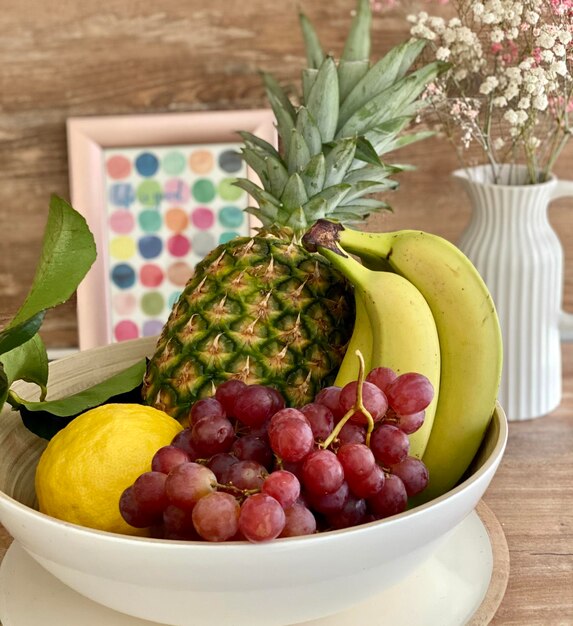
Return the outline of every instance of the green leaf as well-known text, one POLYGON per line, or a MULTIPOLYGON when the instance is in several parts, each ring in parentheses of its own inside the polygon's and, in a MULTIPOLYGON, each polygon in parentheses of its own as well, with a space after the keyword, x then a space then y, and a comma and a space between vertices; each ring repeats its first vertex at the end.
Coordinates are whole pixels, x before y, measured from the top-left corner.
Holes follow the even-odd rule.
POLYGON ((410 40, 393 48, 381 59, 369 69, 344 100, 341 105, 339 117, 339 125, 343 125, 355 112, 383 91, 392 86, 396 81, 404 76, 411 65, 419 55, 425 46, 425 42, 420 40, 410 40))
POLYGON ((42 398, 46 393, 46 389, 48 378, 48 360, 45 347, 39 335, 36 334, 27 342, 2 355, 2 361, 7 378, 10 385, 16 380, 24 380, 28 382, 36 384, 40 387, 42 398))
POLYGON ((389 176, 398 173, 403 170, 385 164, 381 166, 379 162, 377 165, 373 165, 369 164, 351 171, 345 176, 343 182, 348 184, 355 185, 362 181, 370 181, 381 182, 387 180, 389 176))
POLYGON ((297 209, 307 202, 308 198, 304 184, 299 174, 294 172, 290 177, 286 185, 283 193, 281 197, 281 201, 289 214, 292 214, 293 210, 297 209))
POLYGON ((245 145, 250 149, 256 152, 262 157, 272 156, 280 160, 280 155, 273 145, 265 140, 246 131, 239 131, 239 135, 243 138, 245 145))
POLYGON ((267 171, 270 184, 270 193, 275 197, 279 197, 282 195, 289 176, 287 170, 281 158, 268 157, 266 160, 267 171))
POLYGON ((368 181, 362 181, 355 184, 349 194, 345 197, 343 205, 354 204, 356 199, 360 198, 366 194, 370 194, 394 190, 399 185, 395 180, 388 179, 382 182, 368 181))
POLYGON ((2 363, 0 363, 0 412, 3 407, 7 397, 9 388, 9 382, 2 363))
POLYGON ((369 0, 358 0, 356 13, 352 21, 350 31, 345 44, 341 59, 348 61, 356 61, 368 59, 370 55, 370 31, 372 18, 370 4, 369 0))
POLYGON ((298 110, 297 117, 297 122, 296 126, 297 130, 304 139, 309 151, 311 157, 322 152, 322 144, 320 131, 316 123, 308 111, 307 107, 302 107, 298 110))
POLYGON ((141 359, 133 365, 103 381, 89 388, 67 397, 49 401, 28 401, 18 398, 18 407, 23 406, 29 411, 45 411, 60 417, 75 415, 102 404, 111 397, 124 392, 129 391, 141 385, 146 369, 146 359, 141 359))
POLYGON ((36 316, 39 312, 65 302, 73 293, 95 260, 96 252, 94 238, 87 225, 86 220, 65 201, 57 196, 52 196, 47 224, 45 229, 41 256, 30 292, 20 309, 10 323, 8 328, 13 328, 22 322, 36 316))
POLYGON ((18 407, 24 425, 33 433, 48 440, 84 411, 104 403, 129 403, 136 404, 141 403, 141 390, 143 374, 145 370, 145 359, 130 368, 120 372, 104 382, 87 390, 61 400, 35 403, 23 401, 26 404, 18 404, 17 400, 23 400, 14 398, 14 402, 18 407))
POLYGON ((310 92, 318 74, 318 69, 310 68, 303 68, 302 73, 303 102, 307 103, 310 96, 310 92))
POLYGON ((35 315, 17 325, 0 332, 0 355, 5 353, 29 341, 38 331, 44 319, 46 311, 42 310, 35 315))
POLYGON ((338 65, 339 94, 340 102, 342 103, 352 91, 356 85, 364 76, 368 70, 370 65, 369 60, 354 61, 349 61, 341 60, 338 65))
POLYGON ((271 74, 262 72, 263 80, 267 93, 273 95, 294 123, 296 115, 295 109, 285 92, 276 79, 271 74))
POLYGON ((320 131, 322 143, 330 142, 334 137, 337 126, 339 103, 338 77, 337 72, 336 65, 332 57, 326 57, 319 70, 315 81, 310 91, 309 97, 306 104, 310 114, 315 121, 320 131))
POLYGON ((377 127, 384 122, 389 120, 401 113, 414 102, 422 92, 427 84, 437 76, 443 70, 443 64, 439 62, 434 62, 401 79, 366 103, 351 116, 337 134, 338 137, 342 137, 366 134, 369 130, 377 127))
POLYGON ((325 155, 322 153, 313 156, 305 168, 301 173, 301 177, 305 186, 309 198, 310 198, 320 192, 324 187, 326 175, 325 155))
POLYGON ((267 96, 276 119, 278 133, 283 142, 285 151, 288 152, 291 133, 295 126, 295 114, 292 105, 284 93, 270 75, 264 74, 265 82, 267 86, 267 96), (281 95, 277 94, 274 90, 269 87, 268 84, 275 86, 281 95))
POLYGON ((379 156, 376 150, 369 140, 364 137, 359 137, 357 142, 355 158, 363 162, 376 166, 380 166, 381 164, 379 156))
POLYGON ((247 149, 243 149, 242 154, 243 159, 258 176, 265 190, 272 194, 270 180, 268 175, 267 158, 260 156, 257 152, 247 149))
POLYGON ((303 136, 297 129, 292 129, 287 156, 288 171, 289 175, 302 171, 308 163, 311 157, 309 148, 303 136))
POLYGON ((292 228, 295 232, 299 232, 303 231, 307 229, 309 224, 306 218, 306 215, 301 206, 300 206, 291 213, 286 226, 292 228))
MULTIPOLYGON (((316 212, 320 211, 329 216, 336 208, 347 194, 351 188, 351 186, 346 184, 339 184, 325 189, 321 192, 310 199, 304 206, 304 212, 309 218, 313 218, 316 212), (324 206, 323 202, 326 202, 326 209, 324 206)), ((310 222, 315 220, 309 219, 310 222)))
POLYGON ((356 138, 346 138, 333 143, 327 155, 325 164, 326 168, 326 177, 324 187, 328 188, 341 182, 348 171, 354 159, 356 151, 356 138))
POLYGON ((259 208, 272 220, 277 216, 281 207, 280 202, 275 197, 259 187, 251 181, 243 178, 238 178, 233 184, 238 187, 241 188, 256 200, 259 205, 259 208))
POLYGON ((359 208, 368 212, 369 213, 383 209, 387 209, 389 205, 386 202, 372 198, 355 198, 347 202, 346 199, 339 205, 345 209, 343 210, 351 210, 355 211, 359 208), (352 206, 352 210, 348 208, 352 206))
POLYGON ((264 213, 259 207, 247 207, 243 209, 246 213, 248 213, 256 217, 260 221, 263 226, 271 226, 276 220, 271 218, 264 213))
POLYGON ((325 56, 317 34, 312 24, 305 14, 301 13, 299 15, 300 25, 304 41, 307 60, 307 64, 309 68, 319 68, 323 61, 325 56))

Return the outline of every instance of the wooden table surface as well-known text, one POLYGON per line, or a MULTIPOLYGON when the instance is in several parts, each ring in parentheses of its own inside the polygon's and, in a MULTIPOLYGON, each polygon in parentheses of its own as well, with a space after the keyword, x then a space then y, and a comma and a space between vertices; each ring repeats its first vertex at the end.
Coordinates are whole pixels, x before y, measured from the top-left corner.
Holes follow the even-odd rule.
MULTIPOLYGON (((546 626, 573 626, 573 344, 563 344, 563 371, 564 383, 562 404, 551 414, 534 420, 510 423, 508 445, 500 467, 483 500, 497 517, 505 533, 510 553, 510 575, 505 595, 491 625, 546 626)), ((0 559, 11 542, 10 536, 0 526, 0 559)))

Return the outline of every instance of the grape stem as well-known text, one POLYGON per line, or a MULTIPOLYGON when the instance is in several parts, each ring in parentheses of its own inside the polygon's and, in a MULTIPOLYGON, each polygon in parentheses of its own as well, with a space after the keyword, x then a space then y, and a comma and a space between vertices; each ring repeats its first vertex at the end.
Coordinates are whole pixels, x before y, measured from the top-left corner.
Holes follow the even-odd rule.
POLYGON ((228 491, 232 491, 239 495, 246 497, 253 495, 260 492, 260 489, 241 489, 237 487, 231 483, 222 483, 216 482, 215 485, 218 489, 223 489, 228 491))
POLYGON ((374 421, 372 415, 366 408, 363 403, 363 385, 365 377, 365 366, 363 356, 359 349, 355 353, 359 361, 359 371, 357 383, 357 391, 356 402, 345 414, 335 427, 329 436, 320 446, 326 450, 330 445, 338 436, 343 427, 354 413, 360 412, 366 417, 368 425, 365 444, 369 447, 371 434, 374 428, 374 421))

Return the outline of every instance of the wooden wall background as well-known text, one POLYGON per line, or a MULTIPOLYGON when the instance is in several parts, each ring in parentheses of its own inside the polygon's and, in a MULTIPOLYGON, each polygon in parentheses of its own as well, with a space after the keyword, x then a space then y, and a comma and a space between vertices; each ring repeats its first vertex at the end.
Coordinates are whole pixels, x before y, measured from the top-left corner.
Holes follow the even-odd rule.
MULTIPOLYGON (((22 302, 31 283, 38 258, 51 193, 69 198, 69 188, 65 122, 71 116, 256 108, 267 105, 257 70, 272 71, 283 84, 298 84, 299 73, 305 62, 297 15, 299 3, 320 30, 323 44, 339 55, 347 31, 354 0, 285 0, 276 3, 265 0, 157 0, 145 3, 134 0, 100 0, 93 2, 78 0, 2 0, 0 24, 0 328, 10 318, 22 302)), ((401 160, 418 166, 417 172, 402 175, 402 187, 392 198, 396 213, 372 219, 368 227, 386 229, 410 227, 432 231, 455 241, 470 217, 467 201, 449 175, 458 164, 451 149, 436 138, 402 151, 401 160)), ((551 218, 566 251, 565 305, 573 311, 573 200, 552 204, 551 218)), ((77 345, 75 299, 48 314, 42 333, 48 348, 77 345)), ((397 12, 374 17, 373 54, 379 56, 407 35, 407 24, 397 12)), ((555 169, 559 176, 573 178, 573 142, 555 169)))

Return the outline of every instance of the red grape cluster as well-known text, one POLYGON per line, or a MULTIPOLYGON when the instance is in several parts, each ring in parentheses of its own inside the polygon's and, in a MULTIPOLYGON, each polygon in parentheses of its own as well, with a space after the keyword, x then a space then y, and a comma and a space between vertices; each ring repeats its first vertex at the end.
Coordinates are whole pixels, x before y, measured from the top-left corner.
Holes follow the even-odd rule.
POLYGON ((428 472, 422 461, 409 455, 409 435, 420 428, 434 392, 428 378, 415 372, 398 375, 389 368, 378 367, 370 371, 365 380, 354 381, 341 388, 333 386, 322 389, 313 402, 300 408, 288 408, 279 392, 267 386, 246 384, 234 379, 221 383, 213 396, 197 401, 190 410, 189 426, 180 432, 169 445, 159 449, 153 457, 151 471, 142 474, 120 497, 120 511, 126 522, 137 528, 150 528, 152 536, 173 539, 214 541, 245 540, 256 542, 349 527, 405 511, 409 497, 421 492, 428 483, 428 472))

